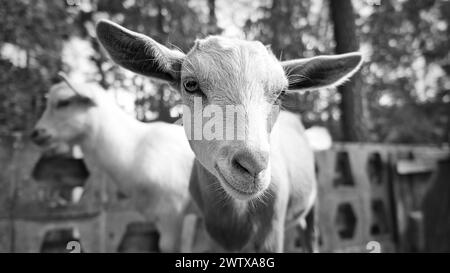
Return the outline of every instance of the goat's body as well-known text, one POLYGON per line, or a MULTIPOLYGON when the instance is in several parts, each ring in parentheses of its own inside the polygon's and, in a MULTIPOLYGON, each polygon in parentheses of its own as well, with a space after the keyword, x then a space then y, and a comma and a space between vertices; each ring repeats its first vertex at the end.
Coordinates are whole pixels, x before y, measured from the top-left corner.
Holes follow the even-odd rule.
POLYGON ((275 173, 273 177, 282 180, 277 184, 284 184, 289 185, 289 202, 286 221, 290 223, 306 216, 315 201, 317 190, 313 151, 306 137, 304 128, 298 115, 286 112, 281 112, 275 125, 271 135, 271 145, 272 167, 275 173))
POLYGON ((135 209, 141 213, 147 220, 155 223, 161 235, 161 241, 160 246, 163 251, 175 251, 182 224, 182 214, 189 200, 188 184, 193 162, 194 156, 188 144, 182 127, 166 123, 159 122, 144 124, 125 114, 111 101, 103 99, 95 114, 98 121, 90 134, 87 134, 80 144, 88 165, 96 165, 106 172, 112 179, 121 193, 131 199, 135 209))
POLYGON ((226 120, 226 126, 219 131, 214 123, 215 134, 188 140, 197 158, 190 186, 190 190, 204 216, 207 229, 214 239, 229 250, 241 250, 247 247, 262 251, 283 251, 285 222, 295 221, 297 216, 305 229, 306 215, 312 207, 316 196, 316 185, 313 153, 307 142, 305 132, 298 117, 287 113, 281 113, 277 103, 283 92, 313 90, 340 85, 358 70, 362 62, 361 54, 356 53, 292 60, 280 62, 271 51, 260 42, 239 40, 216 36, 199 39, 187 54, 167 48, 149 37, 128 30, 109 21, 102 21, 97 24, 97 37, 113 59, 119 64, 132 71, 168 82, 179 90, 183 101, 190 110, 203 112, 202 120, 194 115, 184 119, 184 127, 190 131, 190 126, 206 119, 208 124, 202 127, 208 131, 212 128, 209 123, 217 120, 226 120), (235 114, 212 117, 211 112, 225 113, 229 106, 239 106, 238 123, 234 125, 235 114), (233 132, 224 139, 220 136, 224 131, 233 132), (243 133, 234 134, 236 128, 243 133), (274 123, 279 112, 278 121, 274 123))
POLYGON ((196 161, 190 185, 191 194, 202 212, 208 232, 222 246, 228 250, 272 251, 279 252, 283 251, 284 232, 286 224, 303 219, 313 206, 316 195, 316 182, 314 168, 313 153, 308 144, 304 134, 304 129, 298 116, 285 112, 281 112, 271 135, 272 177, 271 185, 260 199, 243 202, 234 200, 228 197, 224 191, 220 188, 218 179, 204 168, 200 163, 196 161))

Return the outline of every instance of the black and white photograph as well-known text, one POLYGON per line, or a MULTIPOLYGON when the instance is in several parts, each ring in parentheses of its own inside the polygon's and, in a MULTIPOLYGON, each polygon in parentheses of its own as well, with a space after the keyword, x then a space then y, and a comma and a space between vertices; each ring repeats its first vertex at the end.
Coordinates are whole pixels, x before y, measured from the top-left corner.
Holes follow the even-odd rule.
POLYGON ((217 267, 265 269, 280 266, 279 254, 293 258, 324 253, 450 253, 450 0, 234 0, 0 0, 0 253, 139 253, 151 261, 152 254, 178 253, 170 261, 170 268, 198 272, 217 267))

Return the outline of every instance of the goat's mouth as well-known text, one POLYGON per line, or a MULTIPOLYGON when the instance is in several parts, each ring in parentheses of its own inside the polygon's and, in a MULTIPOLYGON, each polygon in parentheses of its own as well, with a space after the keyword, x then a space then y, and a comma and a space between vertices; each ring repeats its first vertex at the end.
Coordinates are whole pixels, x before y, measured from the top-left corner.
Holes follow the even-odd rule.
POLYGON ((245 200, 249 200, 257 197, 265 190, 261 188, 256 188, 247 190, 245 191, 236 187, 230 180, 232 178, 227 178, 220 169, 218 165, 215 165, 215 169, 219 176, 219 180, 221 183, 226 192, 237 199, 245 201, 245 200))
POLYGON ((46 137, 41 137, 32 139, 32 142, 36 145, 42 148, 47 148, 51 146, 52 142, 52 137, 50 136, 44 136, 46 137))

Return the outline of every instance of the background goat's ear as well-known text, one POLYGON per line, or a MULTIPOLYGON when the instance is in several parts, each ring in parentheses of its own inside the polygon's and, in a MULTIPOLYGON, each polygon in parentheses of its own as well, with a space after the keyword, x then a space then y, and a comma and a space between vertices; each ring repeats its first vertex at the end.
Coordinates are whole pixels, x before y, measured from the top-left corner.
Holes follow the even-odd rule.
POLYGON ((174 83, 179 81, 181 64, 182 61, 185 56, 182 52, 170 49, 160 44, 149 37, 129 30, 118 25, 110 21, 102 20, 97 23, 96 30, 98 39, 114 61, 123 67, 137 73, 174 83))
POLYGON ((92 105, 96 105, 95 97, 93 96, 93 92, 95 92, 92 87, 88 85, 84 85, 80 86, 80 84, 75 84, 70 80, 68 75, 61 71, 58 73, 58 77, 63 81, 62 83, 64 84, 74 92, 76 96, 75 96, 79 102, 87 103, 92 105))
POLYGON ((282 62, 282 66, 288 78, 289 84, 288 90, 306 91, 304 90, 315 90, 321 88, 331 87, 340 85, 353 75, 360 67, 362 63, 362 55, 358 52, 354 52, 346 54, 326 56, 320 56, 311 58, 286 61, 282 62))

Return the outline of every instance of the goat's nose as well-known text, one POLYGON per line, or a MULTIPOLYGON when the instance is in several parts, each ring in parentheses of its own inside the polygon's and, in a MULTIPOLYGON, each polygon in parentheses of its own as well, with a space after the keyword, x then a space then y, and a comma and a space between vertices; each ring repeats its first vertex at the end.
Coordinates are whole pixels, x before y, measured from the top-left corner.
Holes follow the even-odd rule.
POLYGON ((42 129, 34 129, 30 135, 31 139, 35 139, 39 137, 40 133, 41 131, 42 133, 42 129))
POLYGON ((41 143, 42 145, 44 141, 49 138, 49 136, 46 131, 46 130, 41 128, 37 128, 33 130, 30 136, 32 141, 36 144, 40 145, 41 143))
POLYGON ((255 177, 261 172, 267 168, 269 155, 268 152, 258 151, 253 151, 246 149, 237 152, 233 157, 231 162, 233 167, 241 171, 242 172, 250 174, 253 177, 255 177))

